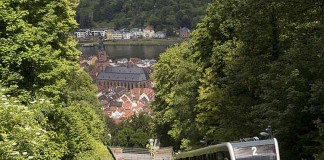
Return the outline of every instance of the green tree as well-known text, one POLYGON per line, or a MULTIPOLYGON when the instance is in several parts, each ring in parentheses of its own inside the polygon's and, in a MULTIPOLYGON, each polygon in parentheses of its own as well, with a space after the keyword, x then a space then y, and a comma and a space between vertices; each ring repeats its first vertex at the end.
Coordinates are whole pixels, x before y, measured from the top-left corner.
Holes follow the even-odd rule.
MULTIPOLYGON (((173 146, 179 146, 181 140, 184 146, 191 147, 198 139, 186 135, 189 131, 176 124, 191 128, 181 119, 187 115, 194 118, 189 126, 194 126, 203 134, 197 137, 206 137, 209 143, 237 140, 243 137, 255 136, 268 125, 272 125, 274 129, 274 134, 279 140, 282 159, 320 159, 323 152, 323 132, 323 102, 321 98, 323 91, 323 32, 323 6, 321 1, 304 1, 292 2, 241 0, 218 0, 209 5, 206 16, 193 33, 187 47, 173 47, 161 56, 159 63, 155 65, 153 77, 155 82, 156 98, 153 108, 155 112, 155 126, 159 130, 158 134, 165 139, 167 135, 171 136, 173 146), (183 102, 181 98, 174 98, 188 96, 186 89, 178 90, 187 80, 194 83, 190 91, 195 95, 183 102), (189 64, 193 64, 196 72, 178 69, 182 67, 189 64), (185 107, 189 100, 193 105, 193 112, 189 112, 185 107), (175 79, 179 74, 182 79, 175 79)), ((179 21, 186 11, 180 10, 176 16, 179 21)))
MULTIPOLYGON (((317 6, 309 7, 317 3, 292 3, 256 1, 216 1, 209 8, 215 14, 207 14, 207 22, 203 22, 193 36, 195 58, 201 63, 204 70, 204 76, 201 81, 205 89, 201 90, 199 108, 215 110, 211 117, 217 118, 216 124, 207 124, 206 128, 215 127, 216 132, 225 134, 213 134, 219 139, 230 140, 253 135, 270 124, 275 128, 275 135, 279 140, 283 158, 296 159, 304 158, 312 159, 314 154, 318 153, 320 148, 317 139, 319 132, 314 123, 317 119, 322 119, 321 112, 318 105, 319 101, 314 99, 310 100, 314 92, 318 93, 317 87, 322 81, 322 70, 316 70, 322 63, 321 55, 322 39, 318 37, 324 32, 317 26, 323 25, 319 23, 321 11, 317 6), (297 15, 304 11, 310 18, 301 18, 297 15), (226 55, 219 58, 212 55, 220 51, 226 55), (231 36, 239 43, 232 43, 231 36), (217 37, 218 41, 213 43, 213 37, 217 37), (231 60, 226 63, 227 56, 231 60), (202 48, 197 52, 196 48, 202 48), (230 9, 231 14, 227 14, 230 9)), ((205 115, 210 112, 202 112, 197 116, 198 121, 202 120, 201 115, 205 115)))
POLYGON ((15 2, 4 0, 0 5, 2 13, 0 17, 1 26, 0 30, 1 56, 0 54, 1 63, 0 67, 1 73, 1 83, 4 87, 8 87, 14 93, 28 92, 33 96, 37 91, 49 96, 61 97, 63 87, 66 85, 65 81, 66 73, 72 69, 79 54, 75 47, 75 43, 69 35, 69 31, 77 25, 74 19, 74 8, 78 5, 74 2, 63 1, 58 3, 50 1, 19 1, 15 2))
POLYGON ((9 140, 17 141, 14 146, 18 143, 24 145, 18 150, 9 150, 5 152, 7 144, 0 147, 2 157, 7 157, 10 151, 15 154, 19 152, 18 159, 31 155, 38 159, 92 159, 96 158, 101 159, 110 159, 111 157, 106 147, 101 143, 104 127, 98 111, 98 102, 95 96, 96 88, 93 86, 91 78, 83 71, 77 63, 77 59, 80 52, 75 48, 76 43, 70 33, 77 25, 74 18, 77 1, 51 1, 47 0, 43 1, 35 0, 28 1, 20 0, 15 1, 3 0, 0 4, 1 15, 0 16, 0 67, 1 77, 0 84, 4 89, 3 94, 13 97, 30 109, 30 114, 22 110, 20 106, 4 111, 14 115, 9 118, 9 115, 2 117, 3 123, 7 125, 1 132, 8 135, 9 140), (22 136, 25 127, 29 128, 29 124, 32 129, 30 133, 22 136), (34 138, 37 144, 40 139, 42 141, 33 148, 33 144, 34 138), (51 133, 43 135, 40 131, 51 133), (37 128, 43 129, 36 133, 37 128), (30 115, 30 120, 25 119, 30 115), (31 135, 35 133, 36 137, 31 135), (11 133, 13 137, 9 137, 11 133))
POLYGON ((185 139, 192 140, 192 145, 196 145, 200 138, 202 138, 197 129, 197 125, 192 121, 195 121, 195 116, 196 112, 194 107, 197 103, 196 98, 198 93, 197 92, 198 83, 197 82, 199 75, 197 71, 197 66, 187 58, 190 53, 188 49, 190 44, 184 42, 183 44, 170 48, 160 56, 159 62, 154 67, 153 77, 155 84, 155 102, 153 103, 155 128, 159 136, 158 139, 165 145, 170 145, 170 135, 173 140, 173 145, 176 149, 180 149, 181 142, 185 139))
POLYGON ((237 134, 247 132, 251 134, 270 124, 275 128, 275 136, 279 139, 282 152, 282 158, 287 159, 313 159, 313 155, 319 152, 319 144, 316 139, 317 139, 319 132, 314 123, 317 119, 323 119, 321 112, 318 107, 318 100, 310 99, 314 93, 320 93, 314 87, 322 82, 323 71, 315 69, 319 67, 322 63, 321 54, 323 40, 318 36, 322 34, 323 30, 319 29, 322 11, 314 2, 306 3, 302 2, 294 3, 283 2, 247 1, 248 2, 240 7, 240 18, 241 26, 238 34, 240 39, 244 45, 240 48, 237 60, 229 71, 228 81, 225 93, 224 106, 228 114, 226 119, 235 116, 237 121, 228 121, 227 124, 233 125, 232 128, 236 128, 237 134), (300 18, 299 13, 303 12, 310 18, 300 18), (248 122, 243 124, 239 121, 240 119, 248 122))
POLYGON ((130 28, 133 27, 145 27, 142 25, 152 25, 155 29, 162 30, 166 30, 167 27, 175 28, 179 28, 181 26, 185 26, 190 28, 194 28, 201 19, 197 18, 203 16, 205 12, 205 9, 210 0, 198 0, 182 1, 148 0, 141 1, 123 0, 114 0, 110 1, 100 0, 93 1, 87 0, 80 0, 80 4, 77 9, 77 21, 80 25, 79 28, 92 27, 112 27, 118 29, 122 27, 130 28), (176 19, 171 17, 176 15, 178 11, 180 16, 176 19), (120 17, 120 14, 125 14, 125 17, 120 17))
POLYGON ((198 64, 201 75, 198 80, 199 82, 199 90, 198 88, 199 95, 197 98, 198 102, 195 108, 197 112, 195 121, 199 124, 199 131, 203 133, 207 143, 217 143, 232 140, 236 137, 232 134, 234 128, 230 128, 226 121, 228 117, 222 117, 222 115, 227 115, 227 112, 223 110, 223 104, 224 92, 227 70, 232 64, 237 51, 241 44, 240 40, 237 37, 237 32, 240 26, 240 23, 236 16, 236 9, 241 4, 237 1, 216 1, 210 5, 207 10, 207 14, 202 23, 199 24, 197 29, 192 33, 190 43, 192 44, 191 49, 191 58, 198 64), (226 13, 231 10, 231 14, 226 13))
MULTIPOLYGON (((5 160, 6 159, 59 159, 63 156, 67 149, 67 148, 63 143, 59 143, 54 140, 58 137, 57 133, 47 129, 47 125, 46 118, 39 117, 37 111, 34 110, 16 100, 17 98, 4 94, 5 89, 1 87, 2 91, 0 91, 2 97, 0 101, 0 113, 1 111, 0 120, 0 158, 5 160)), ((51 103, 42 101, 42 106, 47 106, 51 103)))
POLYGON ((152 118, 148 115, 142 113, 138 115, 133 115, 130 119, 126 119, 121 122, 122 123, 115 124, 111 119, 107 118, 106 122, 109 127, 109 133, 111 134, 112 138, 111 142, 113 146, 132 147, 141 148, 145 148, 148 142, 148 139, 152 138, 153 135, 151 125, 152 127, 152 118))

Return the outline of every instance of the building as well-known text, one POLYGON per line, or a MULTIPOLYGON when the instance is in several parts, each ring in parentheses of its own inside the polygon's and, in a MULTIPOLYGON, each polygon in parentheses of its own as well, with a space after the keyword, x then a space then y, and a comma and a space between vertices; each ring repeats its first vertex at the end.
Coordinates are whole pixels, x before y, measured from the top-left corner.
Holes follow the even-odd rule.
POLYGON ((154 37, 157 38, 161 38, 162 39, 166 37, 166 34, 164 32, 160 31, 159 31, 155 33, 154 37))
POLYGON ((106 35, 106 31, 108 30, 104 29, 95 29, 91 31, 91 35, 95 37, 100 37, 98 36, 105 37, 106 35))
POLYGON ((123 32, 122 35, 123 39, 131 39, 131 33, 129 32, 123 32))
POLYGON ((180 29, 179 34, 180 32, 180 37, 184 38, 188 38, 190 33, 190 30, 188 28, 185 27, 181 28, 180 29))
POLYGON ((113 38, 113 32, 114 32, 116 31, 112 29, 108 29, 106 33, 106 39, 108 40, 112 40, 113 38))
POLYGON ((107 67, 109 65, 109 61, 107 55, 106 56, 106 51, 102 50, 103 51, 99 51, 98 56, 97 68, 99 69, 99 72, 103 72, 107 67))
POLYGON ((74 32, 75 34, 75 36, 78 40, 80 38, 84 38, 90 35, 90 29, 80 29, 78 31, 74 32))
POLYGON ((137 28, 133 28, 130 30, 130 34, 132 35, 130 35, 132 39, 142 38, 143 36, 143 31, 141 29, 137 28))
POLYGON ((144 68, 132 67, 123 67, 107 66, 109 65, 108 60, 108 58, 105 51, 101 50, 99 50, 98 59, 98 63, 99 72, 97 77, 96 78, 96 83, 99 89, 102 90, 111 90, 117 87, 125 87, 127 90, 138 87, 143 88, 151 88, 151 81, 148 74, 144 68))
POLYGON ((97 66, 94 68, 97 68, 99 72, 103 72, 107 67, 109 64, 109 60, 106 52, 105 47, 103 43, 103 38, 102 36, 99 40, 99 46, 98 59, 97 66))
MULTIPOLYGON (((121 95, 120 93, 117 97, 117 93, 113 91, 109 92, 114 93, 115 99, 109 100, 108 101, 108 97, 113 97, 111 96, 107 96, 103 94, 99 95, 100 102, 104 111, 105 116, 108 116, 118 122, 123 119, 125 119, 129 118, 134 115, 139 115, 137 114, 143 113, 151 115, 153 110, 149 107, 149 103, 154 100, 154 92, 152 88, 134 88, 121 95), (117 103, 122 103, 119 105, 115 104, 117 103)), ((121 88, 123 87, 119 87, 117 88, 121 88)))
POLYGON ((143 33, 144 38, 151 38, 155 36, 155 32, 153 28, 150 26, 148 26, 144 28, 143 33))
POLYGON ((110 90, 116 87, 125 87, 127 91, 128 90, 135 88, 150 88, 152 87, 151 82, 149 75, 145 72, 144 68, 132 67, 120 67, 108 66, 105 70, 105 71, 99 73, 96 79, 96 83, 99 89, 102 90, 110 90))
POLYGON ((120 31, 116 31, 112 33, 112 39, 117 40, 118 40, 122 39, 123 35, 120 31))

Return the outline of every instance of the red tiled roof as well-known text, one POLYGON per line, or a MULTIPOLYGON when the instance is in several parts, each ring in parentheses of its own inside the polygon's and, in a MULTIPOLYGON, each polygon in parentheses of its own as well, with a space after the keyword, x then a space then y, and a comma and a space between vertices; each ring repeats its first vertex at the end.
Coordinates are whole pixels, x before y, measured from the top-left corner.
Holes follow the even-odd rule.
POLYGON ((141 88, 134 88, 130 90, 131 94, 134 96, 135 100, 138 100, 141 94, 141 88))
POLYGON ((124 108, 121 108, 121 107, 116 110, 120 113, 122 113, 124 110, 124 108))
POLYGON ((125 102, 129 100, 129 98, 125 95, 120 99, 124 100, 122 101, 125 102))
POLYGON ((124 118, 125 116, 125 118, 129 118, 135 113, 131 110, 125 110, 124 118))
POLYGON ((145 88, 143 89, 143 93, 144 93, 151 99, 153 97, 154 93, 153 89, 149 88, 145 88))
POLYGON ((146 106, 142 103, 138 101, 137 103, 137 107, 143 107, 146 106))
POLYGON ((126 96, 131 100, 132 100, 132 96, 130 92, 128 92, 124 95, 126 96))
POLYGON ((150 88, 134 88, 129 91, 134 95, 137 100, 139 99, 140 95, 142 95, 144 93, 150 98, 152 98, 154 94, 154 90, 150 88))
POLYGON ((123 103, 123 108, 126 109, 131 109, 132 107, 132 103, 128 102, 124 102, 126 103, 123 103))

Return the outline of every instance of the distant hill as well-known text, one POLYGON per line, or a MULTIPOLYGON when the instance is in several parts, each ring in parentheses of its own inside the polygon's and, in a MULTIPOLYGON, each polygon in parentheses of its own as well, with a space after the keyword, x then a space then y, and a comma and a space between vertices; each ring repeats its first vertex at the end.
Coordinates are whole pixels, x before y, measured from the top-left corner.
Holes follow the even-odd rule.
POLYGON ((76 20, 79 24, 79 28, 92 28, 96 27, 113 28, 118 29, 122 28, 143 27, 149 25, 153 26, 155 30, 162 30, 172 35, 172 31, 181 27, 186 27, 190 29, 194 29, 196 25, 204 16, 208 3, 213 0, 80 0, 80 4, 77 10, 76 20))

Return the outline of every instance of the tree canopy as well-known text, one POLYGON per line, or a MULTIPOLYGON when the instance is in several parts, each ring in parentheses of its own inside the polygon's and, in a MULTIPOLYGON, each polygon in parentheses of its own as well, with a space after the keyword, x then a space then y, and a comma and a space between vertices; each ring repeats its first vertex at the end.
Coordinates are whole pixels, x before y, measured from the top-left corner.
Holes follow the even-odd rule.
POLYGON ((156 100, 153 109, 163 113, 156 113, 156 127, 161 129, 160 138, 172 138, 173 145, 180 147, 181 143, 177 138, 182 137, 189 140, 181 142, 184 146, 195 147, 201 139, 210 144, 236 140, 246 137, 256 136, 269 125, 273 126, 274 135, 279 141, 281 155, 282 159, 323 159, 323 100, 319 97, 323 96, 323 66, 324 62, 323 55, 323 5, 322 1, 296 1, 292 2, 252 0, 215 0, 207 9, 206 16, 193 33, 186 47, 180 48, 176 46, 170 49, 163 54, 154 69, 153 77, 156 85, 156 100), (195 134, 196 138, 189 135, 188 127, 177 127, 176 133, 173 126, 186 126, 189 120, 192 127, 199 130, 199 134, 195 134), (193 95, 186 99, 190 105, 186 108, 181 98, 172 98, 188 96, 188 92, 193 95), (186 82, 190 82, 194 87, 183 87, 182 92, 174 92, 186 82), (190 114, 192 118, 182 119, 178 112, 190 114), (188 72, 188 66, 196 66, 194 71, 188 72), (181 82, 173 78, 181 75, 181 82), (170 58, 173 53, 176 57, 170 58))
POLYGON ((0 139, 0 159, 110 159, 111 157, 107 149, 101 141, 104 132, 104 123, 99 113, 98 101, 95 96, 96 90, 91 79, 80 67, 77 62, 79 52, 75 47, 76 43, 70 33, 78 25, 74 19, 77 1, 71 0, 61 0, 57 1, 45 0, 18 0, 14 1, 8 0, 1 0, 0 5, 0 84, 2 99, 0 107, 1 116, 0 139))
POLYGON ((134 115, 128 119, 124 119, 121 123, 117 124, 113 122, 113 120, 107 117, 106 122, 106 123, 109 127, 109 132, 111 135, 111 145, 114 146, 128 147, 141 148, 146 148, 147 143, 148 145, 148 140, 154 136, 153 134, 152 127, 152 118, 144 113, 142 113, 138 115, 134 115))
POLYGON ((211 0, 146 0, 139 1, 125 0, 98 0, 94 1, 90 0, 81 0, 77 12, 76 18, 81 28, 102 27, 121 29, 121 28, 142 27, 149 25, 153 26, 157 30, 164 30, 182 27, 186 27, 190 29, 194 28, 204 15, 207 5, 211 0))

